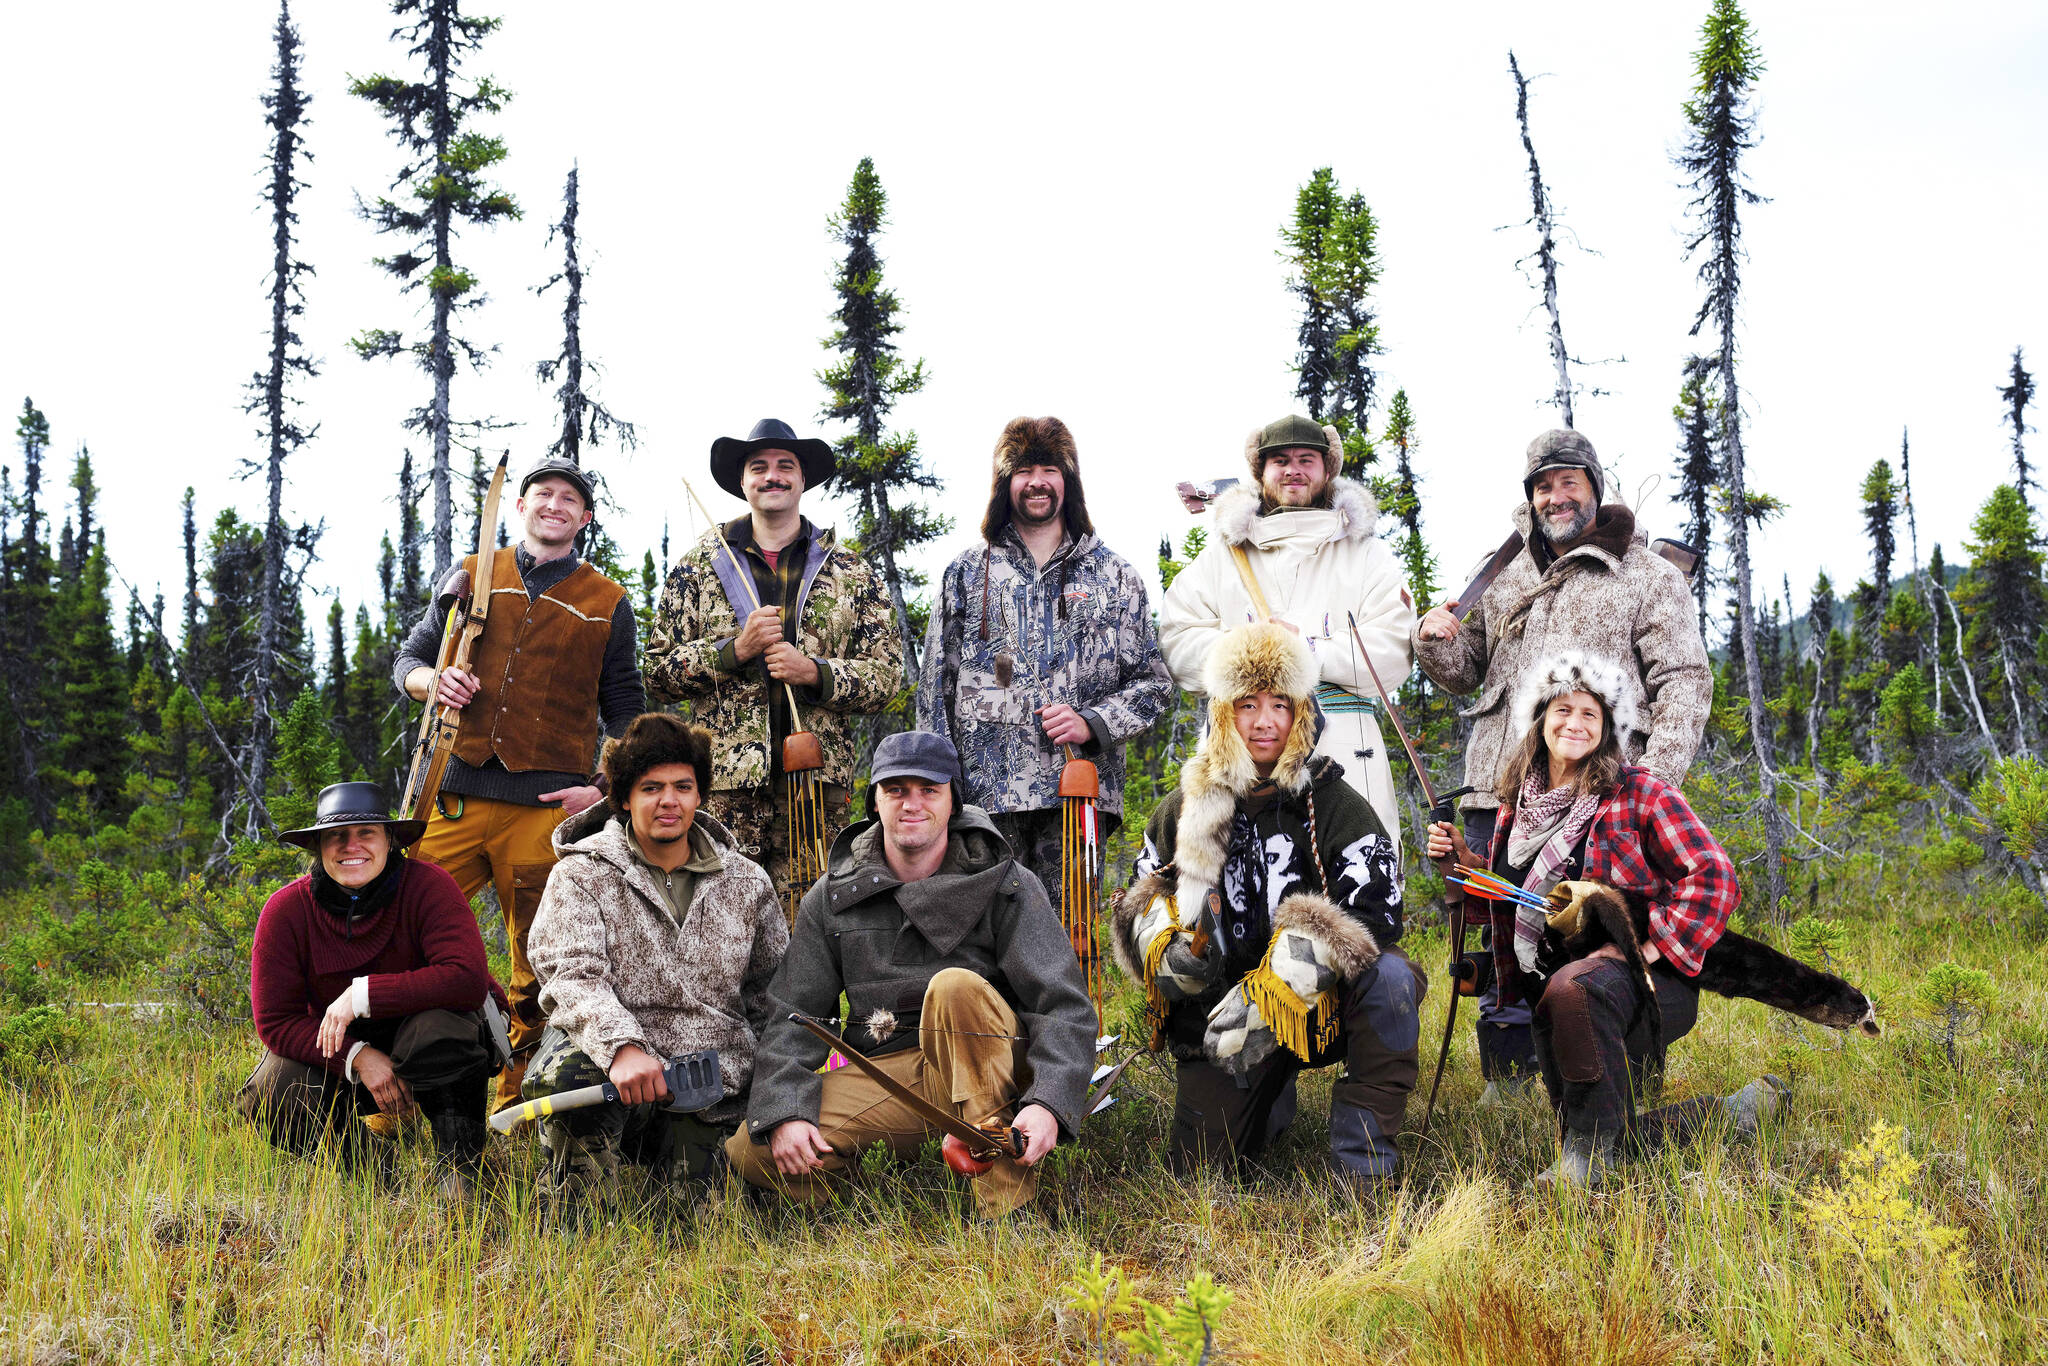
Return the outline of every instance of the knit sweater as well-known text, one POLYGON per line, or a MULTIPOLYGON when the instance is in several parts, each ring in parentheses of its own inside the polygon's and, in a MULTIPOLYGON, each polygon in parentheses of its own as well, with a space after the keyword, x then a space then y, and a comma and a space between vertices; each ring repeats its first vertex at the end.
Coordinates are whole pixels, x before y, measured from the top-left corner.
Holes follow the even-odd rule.
MULTIPOLYGON (((309 874, 286 884, 270 897, 259 916, 251 952, 251 1001, 259 1039, 273 1054, 344 1075, 350 1049, 345 1046, 322 1058, 317 1037, 324 1012, 360 976, 366 977, 371 1018, 404 1017, 430 1009, 476 1011, 493 987, 475 917, 451 876, 437 867, 408 859, 399 870, 399 890, 378 912, 352 922, 315 902, 309 874)), ((352 1024, 350 1040, 362 1037, 352 1024)))

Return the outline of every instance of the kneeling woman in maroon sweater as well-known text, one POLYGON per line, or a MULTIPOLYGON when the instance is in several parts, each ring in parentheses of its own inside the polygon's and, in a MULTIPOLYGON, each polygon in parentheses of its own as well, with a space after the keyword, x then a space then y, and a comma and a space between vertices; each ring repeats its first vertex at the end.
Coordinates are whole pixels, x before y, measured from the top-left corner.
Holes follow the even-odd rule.
POLYGON ((455 1186, 473 1169, 483 1149, 485 1088, 496 1061, 482 1007, 495 990, 472 910, 450 875, 431 865, 408 860, 399 849, 418 837, 420 822, 390 818, 374 783, 342 783, 322 790, 314 825, 279 836, 316 854, 309 872, 273 893, 259 916, 252 951, 252 1008, 259 1037, 268 1051, 237 1096, 237 1107, 279 1147, 307 1156, 330 1135, 345 1159, 355 1156, 362 1127, 351 1121, 366 1111, 399 1118, 417 1109, 426 1119, 455 1186))

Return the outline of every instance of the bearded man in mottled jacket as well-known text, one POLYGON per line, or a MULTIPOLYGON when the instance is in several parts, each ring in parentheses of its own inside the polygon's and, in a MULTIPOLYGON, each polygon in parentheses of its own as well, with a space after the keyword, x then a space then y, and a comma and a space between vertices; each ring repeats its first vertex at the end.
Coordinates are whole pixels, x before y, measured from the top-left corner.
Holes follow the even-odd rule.
POLYGON ((543 1123, 542 1196, 603 1196, 611 1190, 622 1160, 638 1161, 678 1184, 714 1174, 721 1145, 746 1109, 758 1039, 768 1019, 768 985, 788 946, 787 922, 764 870, 739 853, 728 830, 699 805, 711 784, 711 736, 668 713, 640 715, 604 757, 610 800, 562 824, 555 833, 557 857, 528 941, 549 1023, 522 1089, 527 1100, 610 1080, 623 1102, 549 1117, 543 1123), (661 1064, 675 1055, 717 1049, 724 1095, 705 1110, 681 1115, 660 1107, 668 1095, 661 1064))
POLYGON ((1100 839, 1106 841, 1121 824, 1125 745, 1159 720, 1173 694, 1173 683, 1155 636, 1144 578, 1094 535, 1071 431, 1056 417, 1016 418, 1006 425, 995 449, 992 489, 981 526, 982 544, 963 550, 946 568, 930 618, 917 690, 918 727, 951 739, 965 767, 965 800, 985 810, 1014 853, 1047 887, 1063 886, 1059 784, 1068 757, 1087 759, 1098 769, 1100 839))
MULTIPOLYGON (((1463 802, 1466 842, 1475 849, 1489 846, 1499 804, 1496 788, 1525 730, 1525 719, 1513 716, 1509 701, 1531 666, 1571 649, 1622 664, 1620 709, 1645 719, 1620 738, 1624 757, 1675 787, 1681 785, 1700 743, 1712 704, 1713 681, 1691 594, 1682 572, 1647 546, 1627 505, 1603 502, 1605 476, 1593 444, 1577 430, 1559 429, 1540 434, 1528 446, 1522 487, 1525 499, 1512 514, 1522 544, 1460 624, 1455 600, 1431 609, 1416 623, 1413 646, 1424 675, 1449 694, 1478 696, 1461 714, 1472 720, 1463 780, 1478 789, 1463 802)), ((1526 1083, 1537 1074, 1528 1005, 1499 1007, 1490 992, 1481 1002, 1478 1034, 1489 1099, 1526 1083)))

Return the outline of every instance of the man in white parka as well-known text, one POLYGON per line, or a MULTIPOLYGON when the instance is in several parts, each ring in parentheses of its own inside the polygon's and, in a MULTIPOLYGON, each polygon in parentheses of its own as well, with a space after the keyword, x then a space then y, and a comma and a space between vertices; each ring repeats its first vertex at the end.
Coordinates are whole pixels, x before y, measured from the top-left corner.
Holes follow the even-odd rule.
POLYGON ((1347 612, 1355 621, 1372 666, 1390 691, 1410 674, 1414 610, 1398 561, 1377 535, 1378 506, 1366 487, 1341 475, 1342 451, 1337 431, 1305 417, 1288 416, 1250 433, 1245 449, 1254 482, 1230 488, 1215 499, 1211 538, 1195 561, 1177 575, 1162 601, 1159 643, 1173 678, 1185 691, 1201 693, 1204 664, 1218 641, 1231 629, 1267 616, 1300 634, 1309 645, 1320 672, 1316 698, 1325 722, 1315 753, 1337 760, 1349 784, 1367 798, 1392 838, 1399 844, 1399 814, 1372 675, 1349 630, 1347 612), (1255 582, 1266 611, 1257 606, 1246 576, 1255 582))

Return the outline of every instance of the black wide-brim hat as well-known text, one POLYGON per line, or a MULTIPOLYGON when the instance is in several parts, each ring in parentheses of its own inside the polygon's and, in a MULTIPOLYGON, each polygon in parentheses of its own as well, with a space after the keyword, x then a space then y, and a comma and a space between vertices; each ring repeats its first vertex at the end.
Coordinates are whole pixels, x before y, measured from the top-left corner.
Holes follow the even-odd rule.
POLYGON ((710 460, 712 477, 719 487, 735 497, 744 498, 740 477, 749 456, 763 449, 787 450, 797 457, 807 490, 817 488, 835 474, 836 462, 830 445, 822 439, 797 437, 788 424, 773 418, 765 418, 757 422, 746 440, 724 436, 712 442, 710 460))
POLYGON ((404 848, 416 842, 425 831, 426 821, 393 817, 387 813, 385 800, 378 785, 368 782, 345 782, 324 787, 319 796, 314 824, 306 827, 278 832, 279 840, 316 852, 321 836, 328 830, 358 825, 383 825, 394 848, 404 848))

